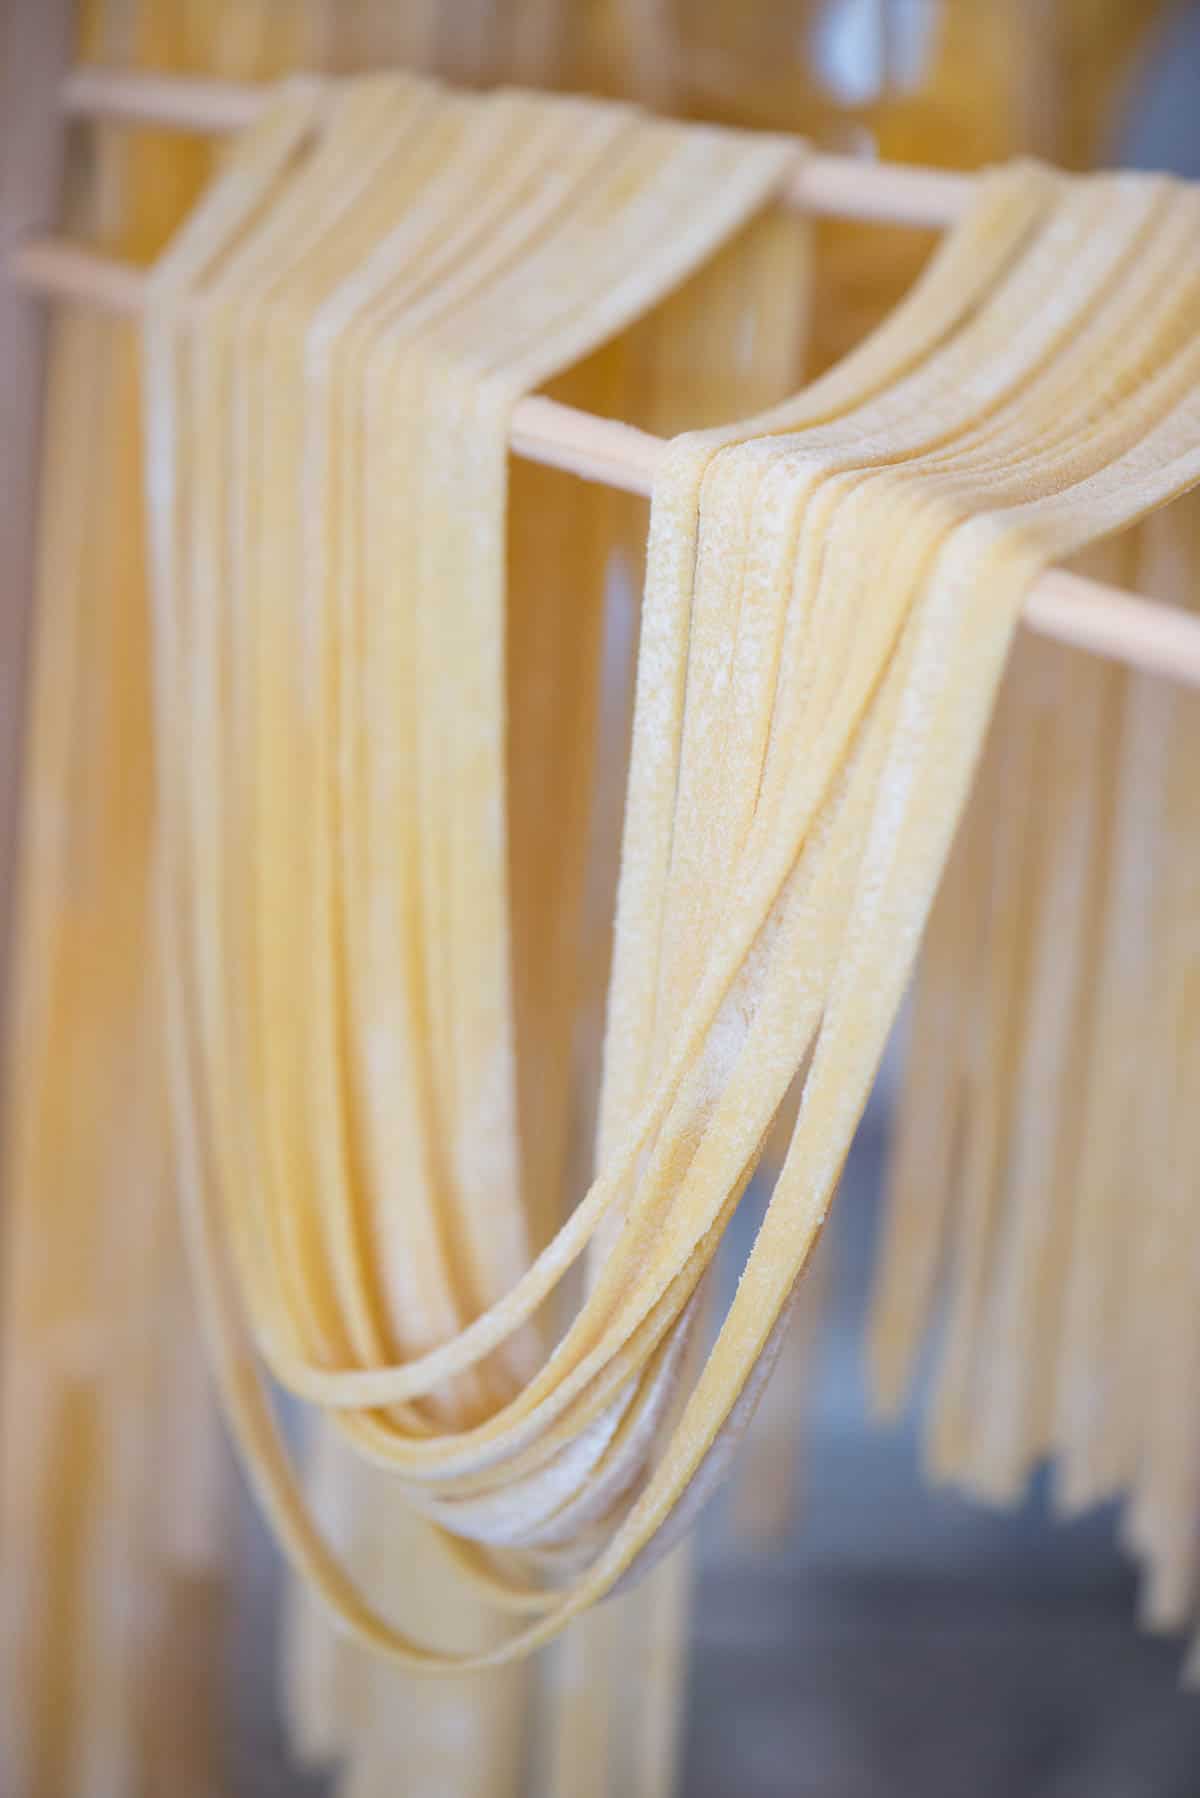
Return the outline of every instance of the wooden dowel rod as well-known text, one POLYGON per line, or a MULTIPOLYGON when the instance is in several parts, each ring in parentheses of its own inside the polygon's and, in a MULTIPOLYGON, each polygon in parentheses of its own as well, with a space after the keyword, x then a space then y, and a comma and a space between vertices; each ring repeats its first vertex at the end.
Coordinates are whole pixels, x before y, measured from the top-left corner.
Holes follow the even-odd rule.
MULTIPOLYGON (((1045 636, 1200 689, 1200 617, 1057 569, 1042 576, 1029 595, 1024 616, 1025 624, 1045 636)), ((514 410, 510 442, 515 455, 638 494, 649 494, 663 440, 622 422, 596 417, 538 395, 521 400, 514 410)), ((50 296, 96 305, 116 313, 136 317, 144 301, 145 279, 140 270, 53 238, 20 246, 10 265, 14 280, 50 296)))
MULTIPOLYGON (((604 484, 647 496, 651 490, 654 468, 663 440, 621 422, 594 416, 537 395, 520 401, 513 414, 511 443, 514 453, 604 484)), ((136 318, 144 303, 146 279, 141 270, 65 241, 45 238, 20 245, 8 263, 12 279, 28 288, 54 298, 81 302, 117 314, 136 318)))
POLYGON ((854 157, 811 153, 800 158, 783 196, 791 206, 812 215, 940 230, 955 222, 966 208, 972 187, 972 176, 962 173, 854 157))
POLYGON ((1149 600, 1115 587, 1060 569, 1046 570, 1028 594, 1023 614, 1023 624, 1045 637, 1195 688, 1200 688, 1200 617, 1177 606, 1149 600))
POLYGON ((140 313, 144 302, 145 278, 141 269, 59 238, 31 239, 17 246, 9 258, 8 268, 12 279, 27 289, 58 299, 76 300, 104 311, 135 317, 140 313))
POLYGON ((250 124, 261 110, 265 90, 254 85, 206 78, 147 75, 85 66, 74 69, 63 81, 60 92, 62 107, 69 115, 134 124, 159 125, 185 132, 205 134, 238 131, 250 124))
POLYGON ((510 430, 510 448, 520 457, 572 473, 580 478, 648 497, 651 492, 658 460, 665 440, 621 421, 596 416, 535 394, 518 402, 513 412, 510 430))
MULTIPOLYGON (((785 190, 786 202, 810 214, 933 228, 945 227, 961 213, 969 194, 971 177, 958 173, 835 155, 802 152, 798 143, 796 169, 785 190)), ((63 83, 62 99, 65 110, 80 117, 165 126, 182 131, 216 133, 242 129, 258 115, 267 93, 259 86, 202 79, 134 75, 94 68, 78 68, 63 83)))

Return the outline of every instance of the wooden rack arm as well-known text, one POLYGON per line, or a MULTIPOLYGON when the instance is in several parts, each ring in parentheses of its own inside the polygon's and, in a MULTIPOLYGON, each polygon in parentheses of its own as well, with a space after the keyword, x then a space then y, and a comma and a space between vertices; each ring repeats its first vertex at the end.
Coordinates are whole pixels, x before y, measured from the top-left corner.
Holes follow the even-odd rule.
MULTIPOLYGON (((594 416, 538 395, 520 401, 513 413, 511 443, 515 454, 606 484, 648 496, 662 439, 621 422, 594 416)), ((32 240, 16 248, 8 266, 15 282, 55 299, 82 303, 134 319, 142 312, 147 280, 142 270, 61 239, 32 240)))
POLYGON ((1062 569, 1045 571, 1026 597, 1023 624, 1041 635, 1194 688, 1200 688, 1200 616, 1176 606, 1152 600, 1062 569))
POLYGON ((261 86, 204 78, 142 74, 85 66, 76 68, 64 78, 60 90, 62 109, 69 115, 131 124, 160 125, 178 131, 206 134, 243 130, 261 112, 265 91, 261 86))
MULTIPOLYGON (((943 228, 961 214, 970 190, 970 175, 853 157, 806 152, 798 142, 796 168, 783 195, 788 203, 809 214, 932 228, 943 228)), ((257 86, 204 79, 145 76, 87 67, 76 69, 63 83, 62 99, 65 110, 76 116, 135 124, 159 125, 182 131, 218 133, 242 129, 259 114, 267 90, 257 86)))

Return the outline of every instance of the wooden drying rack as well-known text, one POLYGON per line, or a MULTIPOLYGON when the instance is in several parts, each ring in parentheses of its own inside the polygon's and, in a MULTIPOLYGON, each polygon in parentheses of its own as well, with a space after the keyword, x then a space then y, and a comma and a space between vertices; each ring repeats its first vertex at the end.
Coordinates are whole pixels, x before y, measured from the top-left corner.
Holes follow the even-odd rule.
MULTIPOLYGON (((1023 621, 1042 635, 1200 688, 1200 617, 1064 571, 1044 572, 1027 597, 1023 621)), ((806 152, 784 190, 787 203, 809 214, 940 229, 957 219, 969 197, 972 178, 963 174, 806 152)), ((159 78, 83 68, 67 76, 59 91, 63 110, 76 116, 209 134, 240 129, 251 123, 265 102, 262 88, 207 80, 159 78)), ((663 440, 629 425, 591 415, 539 396, 530 396, 514 408, 510 441, 514 454, 634 493, 649 494, 663 440)), ((80 301, 132 316, 142 308, 145 279, 141 271, 60 239, 44 238, 24 241, 10 258, 10 275, 22 287, 61 299, 80 301)))

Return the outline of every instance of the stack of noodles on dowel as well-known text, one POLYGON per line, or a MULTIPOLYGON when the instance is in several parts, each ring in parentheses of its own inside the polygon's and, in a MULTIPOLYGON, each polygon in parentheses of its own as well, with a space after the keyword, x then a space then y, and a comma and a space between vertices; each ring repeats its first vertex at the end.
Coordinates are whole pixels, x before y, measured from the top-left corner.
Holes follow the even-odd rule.
POLYGON ((521 1118, 519 956, 510 988, 507 829, 522 783, 503 780, 504 444, 514 399, 648 304, 764 204, 786 169, 786 145, 656 124, 621 109, 537 104, 512 95, 471 103, 407 82, 349 88, 331 117, 299 86, 256 129, 155 273, 146 337, 166 980, 185 1207, 215 1364, 241 1447, 288 1552, 350 1629, 400 1663, 430 1671, 493 1665, 536 1645, 670 1547, 722 1471, 760 1389, 876 1068, 961 809, 1023 597, 1040 567, 1136 520, 1200 478, 1197 195, 1161 178, 1066 179, 1029 165, 991 174, 911 297, 865 345, 814 386, 753 424, 680 439, 666 455, 653 502, 595 1176, 586 1196, 539 1253, 521 1118), (503 1619, 503 1639, 443 1646, 384 1616, 378 1573, 355 1579, 328 1551, 291 1476, 250 1364, 253 1341, 282 1385, 334 1416, 344 1441, 391 1475, 394 1500, 434 1524, 463 1581, 503 1619), (772 1123, 799 1069, 806 1070, 791 1147, 737 1292, 711 1346, 704 1332, 704 1275, 772 1123), (585 1294, 554 1347, 536 1328, 568 1269, 585 1259, 585 1294), (397 214, 397 177, 373 191, 363 142, 380 164, 410 129, 422 148, 402 166, 418 190, 397 214), (513 132, 514 154, 484 159, 497 130, 513 132), (543 172, 524 189, 520 146, 543 172))
MULTIPOLYGON (((210 1790, 219 1753, 228 1511, 184 1289, 166 1279, 161 1255, 176 1255, 173 1152, 162 1132, 162 1047, 146 888, 153 824, 135 344, 119 326, 83 314, 64 320, 56 362, 45 515, 73 517, 77 529, 45 532, 36 688, 21 933, 21 1000, 14 1031, 7 1415, 37 1418, 37 1427, 6 1434, 5 1775, 14 1792, 158 1791, 160 1755, 170 1753, 172 1790, 210 1790), (114 443, 111 479, 97 480, 94 447, 114 443), (160 1555, 146 1506, 162 1510, 168 1542, 160 1555), (76 838, 113 887, 87 879, 76 838)), ((511 769, 524 783, 509 799, 515 926, 523 936, 515 1001, 539 1058, 523 1102, 541 1112, 531 1152, 549 1170, 563 1159, 571 1056, 594 1066, 611 920, 610 862, 620 827, 620 757, 588 804, 605 570, 617 566, 626 623, 607 648, 606 729, 626 734, 623 670, 646 527, 640 501, 519 463, 509 470, 510 631, 511 769), (588 920, 579 919, 584 838, 600 840, 588 920), (553 874, 538 885, 540 831, 553 839, 553 874)), ((552 1790, 636 1789, 624 1768, 601 1760, 615 1707, 639 1786, 649 1792, 669 1782, 682 1655, 685 1582, 674 1568, 619 1608, 619 1625, 555 1645, 542 1668, 419 1687, 335 1637, 323 1615, 301 1601, 285 1625, 286 1705, 298 1745, 319 1757, 337 1750, 352 1790, 392 1789, 399 1770, 465 1793, 529 1790, 523 1763, 530 1738, 552 1790), (589 1767, 573 1755, 580 1736, 598 1745, 589 1767)), ((706 259, 693 278, 553 386, 559 396, 664 431, 776 399, 794 386, 808 303, 804 224, 774 208, 738 232, 728 216, 700 229, 706 259)), ((391 1583, 405 1590, 422 1570, 414 1617, 449 1615, 455 1597, 418 1540, 407 1547, 390 1485, 338 1454, 336 1430, 318 1431, 313 1477, 323 1502, 357 1546, 382 1537, 391 1583)), ((172 187, 160 175, 182 141, 148 133, 108 144, 97 182, 126 254, 156 253, 179 202, 196 194, 206 154, 189 144, 172 187), (144 186, 149 213, 141 237, 126 223, 144 186)), ((311 60, 314 46, 239 28, 222 42, 311 60)), ((559 1213, 572 1184, 559 1171, 539 1188, 559 1213)), ((166 55, 160 18, 136 51, 166 55)), ((180 32, 179 60, 204 54, 193 32, 180 32)), ((92 59, 120 60, 110 32, 92 59)), ((555 1221, 544 1213, 529 1220, 539 1242, 555 1221)), ((472 140, 478 153, 493 121, 480 118, 472 140)))
MULTIPOLYGON (((1194 1218, 1200 890, 1200 815, 1197 805, 1200 705, 1168 684, 1030 640, 1020 642, 1001 692, 978 781, 954 846, 922 950, 871 1324, 872 1391, 882 1412, 894 1412, 915 1376, 927 1338, 933 1344, 926 1458, 931 1477, 954 1480, 988 1501, 1011 1502, 1041 1458, 1053 1455, 1055 1500, 1068 1514, 1127 1491, 1125 1537, 1147 1566, 1143 1616, 1158 1628, 1185 1625, 1196 1603, 1200 1464, 1190 1380, 1195 1355, 1197 1247, 1194 1218)), ((1193 494, 1091 555, 1094 569, 1182 607, 1195 607, 1200 591, 1200 509, 1193 494)))

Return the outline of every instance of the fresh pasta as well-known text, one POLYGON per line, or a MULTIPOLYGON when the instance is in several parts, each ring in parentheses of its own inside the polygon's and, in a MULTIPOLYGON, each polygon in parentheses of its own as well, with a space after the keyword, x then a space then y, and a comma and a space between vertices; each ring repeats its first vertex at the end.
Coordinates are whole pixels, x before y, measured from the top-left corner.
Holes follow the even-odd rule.
POLYGON ((652 1565, 720 1474, 765 1378, 893 1018, 965 793, 1023 596, 1038 568, 1150 510, 1195 480, 1194 194, 1158 179, 1065 180, 1032 165, 994 174, 911 298, 855 356, 755 425, 678 440, 659 475, 652 514, 597 1153, 590 1192, 532 1257, 516 1135, 498 722, 504 439, 514 398, 667 289, 768 199, 786 164, 785 145, 655 125, 623 110, 507 97, 470 102, 404 81, 353 85, 324 120, 299 88, 257 130, 156 271, 146 342, 161 761, 166 819, 163 903, 187 1216, 218 1374, 251 1471, 287 1549, 349 1626, 404 1665, 431 1670, 485 1666, 545 1642, 584 1607, 652 1565), (457 1654, 396 1629, 333 1560, 309 1517, 248 1366, 248 1327, 278 1380, 333 1413, 342 1432, 452 1544, 463 1575, 513 1622, 503 1642, 457 1654), (789 1153, 732 1304, 707 1352, 701 1328, 704 1274, 778 1107, 808 1064, 789 1153), (583 1303, 549 1352, 531 1327, 561 1275, 585 1255, 583 1303), (515 180, 523 142, 556 173, 497 219, 491 182, 515 180), (516 140, 499 173, 477 156, 504 131, 516 140), (425 155, 387 165, 416 132, 425 155))
MULTIPOLYGON (((397 1771, 476 1798, 671 1791, 689 1597, 688 1526, 768 1394, 748 1449, 777 1502, 746 1526, 778 1529, 793 1408, 819 1297, 811 1256, 939 881, 918 991, 914 1062, 873 1331, 877 1391, 898 1402, 949 1262, 951 1312, 928 1461, 991 1497, 1013 1494, 1036 1456, 1056 1449, 1064 1507, 1129 1486, 1127 1537, 1147 1563, 1146 1617, 1173 1627, 1193 1608, 1197 1462, 1181 1345, 1195 1328, 1187 1206, 1196 825, 1188 701, 1011 632, 1033 575, 1196 483, 1196 196, 1145 177, 1076 182, 1031 164, 991 172, 913 293, 859 349, 790 400, 811 306, 806 227, 771 205, 796 143, 658 122, 624 105, 457 93, 410 75, 289 84, 229 157, 154 271, 142 367, 153 617, 146 617, 131 345, 97 321, 65 321, 52 388, 32 831, 25 853, 4 1399, 38 1422, 5 1457, 6 1610, 4 1764, 19 1796, 206 1786, 217 1732, 192 1673, 215 1662, 230 1569, 223 1467, 192 1331, 168 1189, 178 1183, 210 1356, 243 1457, 297 1574, 284 1613, 283 1711, 302 1758, 340 1762, 342 1798, 394 1791, 397 1771), (673 436, 655 487, 649 545, 634 501, 507 458, 514 400, 544 386, 557 397, 673 436), (645 595, 616 926, 604 877, 627 721, 611 641, 615 568, 639 587, 645 595), (713 1272, 727 1226, 769 1142, 783 1170, 726 1316, 713 1272), (308 1414, 304 1474, 292 1474, 256 1361, 308 1414), (1128 1046, 1162 1034, 1153 1106, 1133 1118, 1128 1046), (90 1158, 128 1076, 140 1103, 93 1185, 90 1158), (1153 1171, 1139 1231, 1121 1185, 1153 1171), (97 477, 80 409, 115 450, 97 477), (190 1728, 163 1734, 187 1683, 190 1728)), ((468 81, 566 79, 579 25, 540 0, 444 34, 438 8, 346 9, 337 32, 267 0, 209 46, 232 70, 392 59, 468 81)), ((1086 551, 1108 577, 1192 603, 1195 512, 1181 500, 1129 537, 1086 551)), ((97 187, 110 203, 127 182, 131 244, 152 255, 208 161, 189 145, 168 185, 109 143, 97 187)), ((632 5, 629 85, 649 101, 684 93, 693 72, 654 9, 632 5)), ((150 42, 141 51, 203 61, 199 21, 150 42)))
MULTIPOLYGON (((885 1240, 879 1260, 872 1333, 873 1387, 883 1410, 899 1405, 944 1286, 945 1319, 927 1433, 930 1470, 994 1501, 1019 1493, 1037 1460, 1054 1457, 1056 1501, 1068 1513, 1127 1492, 1126 1534, 1147 1563, 1145 1617, 1161 1627, 1181 1627, 1194 1604, 1193 1538, 1197 1499, 1185 1349, 1191 1303, 1186 1278, 1173 1281, 1166 1267, 1190 1268, 1188 1107, 1194 941, 1195 835, 1185 812, 1195 764, 1194 702, 1153 680, 1030 642, 1020 644, 997 709, 980 778, 955 846, 923 950, 885 1240)), ((1183 607, 1195 606, 1199 515, 1190 496, 1092 556, 1095 569, 1183 607)))

